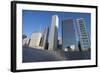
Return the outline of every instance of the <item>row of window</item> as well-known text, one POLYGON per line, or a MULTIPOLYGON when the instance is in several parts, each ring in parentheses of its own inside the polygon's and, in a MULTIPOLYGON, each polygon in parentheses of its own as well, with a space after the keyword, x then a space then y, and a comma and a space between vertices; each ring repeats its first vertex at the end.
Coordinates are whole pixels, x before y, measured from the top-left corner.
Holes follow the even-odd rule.
POLYGON ((87 39, 83 39, 85 40, 81 40, 85 43, 86 42, 87 44, 88 40, 87 39))
POLYGON ((89 46, 88 45, 84 45, 83 48, 89 48, 89 46))
POLYGON ((89 43, 87 42, 82 42, 82 45, 89 45, 89 43))

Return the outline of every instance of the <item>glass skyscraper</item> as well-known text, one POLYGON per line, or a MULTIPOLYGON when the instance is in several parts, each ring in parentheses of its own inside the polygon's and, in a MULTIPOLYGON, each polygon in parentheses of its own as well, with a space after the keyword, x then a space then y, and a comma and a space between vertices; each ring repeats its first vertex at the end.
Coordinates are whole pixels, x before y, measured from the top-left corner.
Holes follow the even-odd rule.
POLYGON ((76 20, 77 22, 78 31, 79 35, 79 39, 82 52, 83 51, 91 50, 90 49, 90 43, 89 36, 88 36, 86 27, 85 20, 82 18, 76 20))
POLYGON ((62 49, 66 49, 65 48, 69 50, 67 51, 78 51, 78 42, 76 40, 75 25, 74 22, 72 18, 68 18, 68 19, 62 21, 62 49))

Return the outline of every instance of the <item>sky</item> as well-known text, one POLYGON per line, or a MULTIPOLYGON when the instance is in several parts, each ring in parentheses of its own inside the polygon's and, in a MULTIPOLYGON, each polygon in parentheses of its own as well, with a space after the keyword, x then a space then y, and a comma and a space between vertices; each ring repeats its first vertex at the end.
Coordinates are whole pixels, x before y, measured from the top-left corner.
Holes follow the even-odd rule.
MULTIPOLYGON (((70 12, 62 12, 48 11, 42 11, 28 10, 23 10, 22 15, 22 33, 27 35, 28 38, 31 38, 32 32, 43 32, 46 25, 47 26, 49 27, 49 33, 50 31, 50 30, 52 18, 53 15, 57 15, 59 19, 58 32, 58 36, 61 37, 62 35, 62 28, 61 30, 62 26, 61 28, 62 22, 62 20, 64 20, 68 18, 72 18, 74 20, 75 24, 74 24, 76 28, 77 23, 76 25, 76 19, 80 18, 84 18, 86 24, 87 30, 89 36, 90 38, 91 32, 91 14, 89 13, 84 13, 70 12)), ((78 38, 76 35, 77 39, 78 39, 78 38)), ((77 35, 77 30, 76 33, 77 35)))

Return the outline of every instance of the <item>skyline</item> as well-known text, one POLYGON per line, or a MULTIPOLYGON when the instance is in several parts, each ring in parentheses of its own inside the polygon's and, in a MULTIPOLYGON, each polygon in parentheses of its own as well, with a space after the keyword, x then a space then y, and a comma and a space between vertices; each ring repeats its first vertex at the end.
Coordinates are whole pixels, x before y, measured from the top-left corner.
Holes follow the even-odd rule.
MULTIPOLYGON (((29 37, 27 38, 31 38, 32 32, 43 32, 46 25, 47 26, 48 26, 50 30, 51 24, 51 20, 53 15, 57 15, 59 19, 58 32, 58 36, 61 37, 62 37, 62 25, 61 27, 62 23, 62 20, 66 20, 68 18, 72 18, 73 19, 75 24, 74 23, 75 27, 77 27, 76 24, 76 19, 80 18, 84 18, 84 19, 86 23, 87 31, 90 39, 91 32, 90 28, 91 30, 91 22, 90 17, 91 19, 91 14, 89 13, 83 13, 69 12, 61 12, 47 11, 41 11, 27 10, 23 10, 22 17, 22 28, 23 26, 22 30, 23 34, 25 34, 29 37)), ((78 39, 78 36, 75 37, 78 39)), ((77 32, 76 33, 77 35, 77 32)))

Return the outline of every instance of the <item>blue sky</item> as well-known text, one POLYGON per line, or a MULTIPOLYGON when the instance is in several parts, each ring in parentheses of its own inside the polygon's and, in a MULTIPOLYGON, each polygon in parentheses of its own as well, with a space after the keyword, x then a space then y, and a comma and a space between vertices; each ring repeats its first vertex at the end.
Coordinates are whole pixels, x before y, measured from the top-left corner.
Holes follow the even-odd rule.
POLYGON ((91 19, 90 21, 91 17, 91 14, 89 13, 83 13, 69 12, 61 12, 47 11, 41 11, 27 10, 23 10, 22 15, 22 33, 27 35, 29 39, 30 37, 31 39, 32 32, 43 32, 43 31, 46 25, 47 26, 49 27, 49 32, 50 30, 51 22, 53 14, 54 15, 58 15, 59 19, 58 35, 60 37, 63 35, 61 35, 62 30, 61 27, 62 29, 61 25, 63 19, 64 20, 68 18, 73 18, 74 22, 75 20, 75 26, 76 24, 76 19, 79 18, 84 18, 84 21, 85 19, 87 30, 90 37, 91 33, 91 27, 90 29, 91 25, 91 19))

